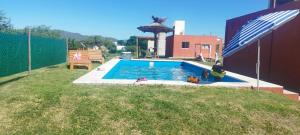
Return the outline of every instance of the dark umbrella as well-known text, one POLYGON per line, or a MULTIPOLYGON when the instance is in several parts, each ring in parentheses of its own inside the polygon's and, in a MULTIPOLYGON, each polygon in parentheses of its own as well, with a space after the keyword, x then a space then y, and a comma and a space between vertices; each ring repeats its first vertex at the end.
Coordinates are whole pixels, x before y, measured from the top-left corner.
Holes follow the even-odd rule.
POLYGON ((161 18, 152 16, 153 21, 154 22, 149 25, 138 27, 139 30, 143 32, 150 32, 154 34, 154 47, 155 55, 157 55, 157 51, 158 39, 157 35, 162 32, 166 33, 171 32, 173 32, 173 29, 168 27, 162 24, 167 20, 165 18, 161 18))

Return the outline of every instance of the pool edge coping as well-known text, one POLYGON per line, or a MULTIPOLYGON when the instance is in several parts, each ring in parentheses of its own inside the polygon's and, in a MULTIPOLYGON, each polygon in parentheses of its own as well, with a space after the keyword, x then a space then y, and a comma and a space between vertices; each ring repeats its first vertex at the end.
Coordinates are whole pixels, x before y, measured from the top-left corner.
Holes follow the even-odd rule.
MULTIPOLYGON (((253 78, 242 75, 228 71, 226 71, 226 75, 246 82, 218 82, 206 84, 194 84, 182 81, 177 81, 155 80, 151 80, 139 82, 137 84, 136 80, 122 79, 103 79, 103 77, 121 60, 119 59, 112 59, 107 62, 103 64, 86 74, 73 81, 74 84, 84 84, 99 85, 108 84, 129 85, 162 85, 183 86, 200 86, 219 87, 223 87, 242 88, 246 87, 247 88, 256 87, 256 84, 257 80, 253 78)), ((206 65, 199 63, 191 61, 181 60, 170 60, 150 59, 133 59, 131 60, 144 61, 152 61, 181 62, 185 62, 192 65, 207 69, 207 70, 211 70, 211 66, 206 65)), ((263 88, 283 88, 282 86, 267 82, 263 81, 260 81, 260 87, 263 88)))

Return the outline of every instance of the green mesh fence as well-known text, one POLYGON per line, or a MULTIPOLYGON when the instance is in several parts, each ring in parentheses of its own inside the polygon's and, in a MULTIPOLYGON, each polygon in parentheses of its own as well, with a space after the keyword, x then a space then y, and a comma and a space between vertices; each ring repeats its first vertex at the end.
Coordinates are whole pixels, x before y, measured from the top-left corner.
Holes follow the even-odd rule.
MULTIPOLYGON (((0 33, 0 77, 5 76, 21 72, 28 71, 28 36, 25 34, 20 34, 0 33)), ((35 36, 31 36, 31 65, 33 70, 39 68, 58 64, 66 62, 66 54, 67 50, 65 40, 61 39, 48 38, 35 36)))
POLYGON ((66 62, 66 55, 67 50, 66 45, 66 41, 61 39, 54 39, 41 37, 33 36, 31 38, 31 50, 32 64, 32 68, 35 69, 43 67, 48 66, 59 64, 65 62, 66 62))

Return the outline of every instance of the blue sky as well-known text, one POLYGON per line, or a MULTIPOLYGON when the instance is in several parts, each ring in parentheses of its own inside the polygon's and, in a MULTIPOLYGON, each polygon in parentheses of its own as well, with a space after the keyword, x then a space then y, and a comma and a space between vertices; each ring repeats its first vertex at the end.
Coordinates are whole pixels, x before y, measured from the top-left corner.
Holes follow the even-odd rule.
POLYGON ((166 25, 171 26, 175 20, 186 20, 186 34, 195 35, 212 34, 224 37, 225 27, 226 20, 260 10, 266 9, 268 4, 268 0, 0 0, 0 10, 4 10, 7 16, 10 17, 13 24, 16 28, 23 28, 26 26, 34 26, 43 24, 51 27, 55 29, 60 29, 87 35, 100 35, 112 37, 119 39, 125 39, 132 35, 148 35, 140 32, 136 29, 139 26, 148 24, 152 21, 151 18, 152 15, 168 18, 166 25))

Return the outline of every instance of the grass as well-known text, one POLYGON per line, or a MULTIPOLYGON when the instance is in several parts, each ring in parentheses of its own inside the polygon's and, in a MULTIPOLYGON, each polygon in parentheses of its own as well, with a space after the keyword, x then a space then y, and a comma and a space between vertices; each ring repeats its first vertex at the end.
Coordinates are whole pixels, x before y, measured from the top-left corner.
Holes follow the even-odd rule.
POLYGON ((86 70, 78 70, 70 71, 63 65, 36 70, 29 76, 16 75, 3 78, 0 78, 0 134, 113 134, 224 134, 292 134, 300 134, 300 103, 294 102, 282 96, 277 95, 265 92, 259 92, 248 90, 230 89, 226 88, 190 87, 144 86, 129 86, 107 85, 96 86, 74 85, 71 82, 87 72, 86 70))

